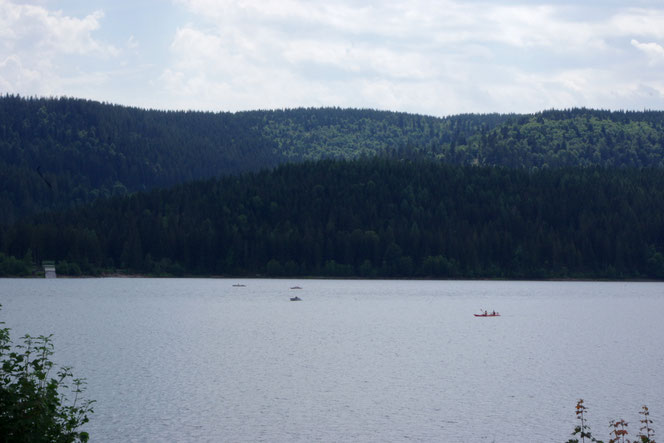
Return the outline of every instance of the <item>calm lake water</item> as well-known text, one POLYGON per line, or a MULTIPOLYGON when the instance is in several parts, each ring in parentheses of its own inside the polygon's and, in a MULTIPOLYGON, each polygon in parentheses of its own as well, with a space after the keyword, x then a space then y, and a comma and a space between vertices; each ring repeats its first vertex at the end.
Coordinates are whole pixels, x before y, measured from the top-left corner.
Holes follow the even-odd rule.
POLYGON ((24 334, 54 334, 56 363, 74 366, 74 374, 88 379, 87 397, 97 401, 88 429, 94 442, 203 441, 251 442, 255 441, 340 442, 434 441, 447 442, 566 442, 575 425, 574 404, 581 397, 589 409, 589 423, 596 438, 608 439, 608 421, 624 417, 633 436, 637 433, 640 407, 648 404, 660 440, 664 434, 664 283, 649 283, 305 280, 147 279, 109 278, 105 279, 0 279, 0 318, 11 328, 14 341, 24 334), (499 318, 474 318, 480 309, 501 311, 499 318), (301 302, 288 301, 294 294, 302 298, 301 302))

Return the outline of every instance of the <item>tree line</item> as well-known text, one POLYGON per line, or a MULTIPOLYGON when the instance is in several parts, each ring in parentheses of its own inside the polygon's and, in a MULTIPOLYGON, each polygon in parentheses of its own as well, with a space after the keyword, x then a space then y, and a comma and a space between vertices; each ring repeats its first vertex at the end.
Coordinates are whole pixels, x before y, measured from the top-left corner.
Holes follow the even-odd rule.
POLYGON ((373 158, 352 161, 332 160, 281 165, 275 169, 179 185, 173 188, 104 199, 84 207, 38 215, 0 231, 0 249, 7 260, 57 260, 59 273, 86 274, 113 271, 159 275, 294 276, 464 278, 651 278, 664 279, 664 175, 657 169, 558 168, 533 170, 453 165, 428 161, 373 158))
POLYGON ((93 201, 101 197, 119 196, 198 180, 274 167, 282 163, 324 159, 353 159, 378 156, 400 159, 422 159, 458 165, 500 166, 530 169, 569 167, 622 167, 647 168, 664 166, 664 113, 660 111, 616 112, 582 109, 547 111, 535 114, 464 114, 442 118, 366 109, 314 108, 251 111, 234 113, 186 112, 147 110, 71 98, 28 98, 12 95, 0 96, 0 224, 12 223, 27 215, 54 209, 61 210, 93 201))

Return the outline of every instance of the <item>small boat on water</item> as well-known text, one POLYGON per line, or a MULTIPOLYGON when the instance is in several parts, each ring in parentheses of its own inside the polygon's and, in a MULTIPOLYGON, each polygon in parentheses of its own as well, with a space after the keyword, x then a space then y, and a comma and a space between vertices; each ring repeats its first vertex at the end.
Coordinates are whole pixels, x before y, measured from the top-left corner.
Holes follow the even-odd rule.
POLYGON ((295 297, 291 297, 290 300, 291 301, 301 301, 301 298, 300 298, 296 296, 295 297))
POLYGON ((497 317, 501 315, 498 312, 494 311, 491 312, 485 311, 483 313, 479 314, 474 314, 475 317, 497 317))
POLYGON ((294 286, 289 289, 291 289, 295 290, 300 289, 302 289, 302 287, 298 286, 294 286))
POLYGON ((236 287, 246 287, 246 285, 242 284, 234 284, 231 286, 236 287))

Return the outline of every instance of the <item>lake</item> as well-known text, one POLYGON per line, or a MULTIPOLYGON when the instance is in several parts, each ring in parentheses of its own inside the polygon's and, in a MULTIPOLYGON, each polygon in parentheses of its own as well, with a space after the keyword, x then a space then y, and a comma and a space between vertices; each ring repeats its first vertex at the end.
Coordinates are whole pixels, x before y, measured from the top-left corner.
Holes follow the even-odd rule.
POLYGON ((54 334, 56 363, 73 366, 74 375, 88 379, 87 397, 97 401, 87 428, 93 442, 161 441, 378 442, 394 441, 499 442, 565 442, 576 425, 574 410, 578 398, 584 398, 593 435, 608 441, 609 420, 624 418, 633 437, 638 431, 641 405, 648 405, 658 437, 664 436, 664 283, 455 281, 418 281, 104 278, 100 279, 0 279, 0 318, 11 328, 14 342, 23 334, 54 334), (475 318, 480 309, 500 311, 501 318, 475 318), (301 302, 288 301, 297 294, 301 302))

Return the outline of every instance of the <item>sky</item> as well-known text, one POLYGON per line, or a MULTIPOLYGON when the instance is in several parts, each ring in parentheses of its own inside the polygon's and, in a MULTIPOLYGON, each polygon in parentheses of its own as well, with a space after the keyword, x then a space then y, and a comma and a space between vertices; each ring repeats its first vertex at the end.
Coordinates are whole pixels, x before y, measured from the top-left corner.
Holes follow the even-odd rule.
POLYGON ((76 97, 144 108, 185 110, 230 111, 308 107, 368 108, 441 116, 463 113, 526 113, 575 107, 619 110, 664 109, 664 0, 533 0, 403 0, 387 1, 365 0, 71 0, 0 0, 0 93, 45 97, 76 97))

